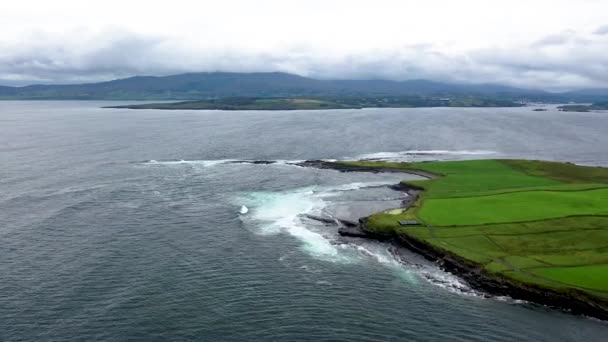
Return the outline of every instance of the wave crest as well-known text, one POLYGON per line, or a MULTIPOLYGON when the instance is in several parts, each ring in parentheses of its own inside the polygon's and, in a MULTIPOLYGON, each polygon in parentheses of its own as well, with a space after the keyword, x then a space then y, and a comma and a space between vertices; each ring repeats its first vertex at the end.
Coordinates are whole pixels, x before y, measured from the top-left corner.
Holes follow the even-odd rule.
POLYGON ((402 161, 425 160, 423 159, 432 160, 456 159, 468 156, 480 156, 497 154, 499 152, 487 150, 405 150, 407 151, 389 152, 379 152, 363 154, 356 157, 353 159, 364 160, 395 161, 402 161))

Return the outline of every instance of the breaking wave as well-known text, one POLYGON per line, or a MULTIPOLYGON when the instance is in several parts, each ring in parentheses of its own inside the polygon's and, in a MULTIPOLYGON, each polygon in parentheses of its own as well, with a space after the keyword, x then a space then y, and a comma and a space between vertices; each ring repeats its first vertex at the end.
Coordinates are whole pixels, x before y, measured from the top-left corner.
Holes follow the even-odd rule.
POLYGON ((253 220, 255 225, 259 227, 258 234, 273 234, 286 233, 300 240, 302 249, 315 257, 330 261, 351 262, 352 258, 340 252, 340 248, 319 230, 313 230, 305 221, 304 214, 320 213, 326 205, 324 197, 330 196, 332 192, 338 190, 335 188, 308 187, 285 192, 253 192, 236 201, 241 201, 250 208, 250 214, 246 220, 253 220))
POLYGON ((380 152, 364 154, 357 156, 351 159, 364 160, 397 161, 435 160, 454 159, 461 159, 470 156, 475 156, 494 155, 499 152, 486 150, 405 150, 407 151, 389 152, 380 152))
POLYGON ((359 182, 330 187, 309 187, 281 192, 253 192, 235 199, 235 205, 247 205, 250 209, 248 216, 241 216, 241 220, 258 234, 265 235, 288 234, 299 241, 301 249, 313 257, 324 261, 344 263, 354 263, 366 260, 376 262, 389 268, 401 279, 409 283, 416 283, 418 279, 423 279, 434 285, 441 287, 451 292, 460 294, 484 297, 483 293, 473 290, 461 279, 432 265, 407 262, 403 261, 401 256, 396 255, 384 244, 375 241, 353 240, 346 241, 340 238, 336 233, 326 226, 316 225, 306 218, 305 214, 318 215, 322 213, 324 208, 331 203, 327 198, 338 192, 377 186, 382 182, 371 182, 363 183, 359 182))
MULTIPOLYGON (((495 151, 485 150, 405 150, 407 151, 389 152, 379 152, 363 154, 353 157, 349 157, 338 159, 320 159, 329 162, 335 162, 339 160, 360 160, 393 161, 401 161, 405 162, 431 160, 443 160, 464 159, 473 156, 481 157, 484 156, 492 156, 499 153, 495 151)), ((307 160, 264 160, 242 159, 193 160, 186 160, 180 159, 178 160, 149 160, 141 162, 139 164, 156 165, 188 165, 209 167, 226 164, 245 164, 268 165, 296 165, 307 160)))
POLYGON ((159 165, 196 165, 200 166, 207 167, 223 164, 226 164, 236 162, 236 160, 228 159, 221 159, 217 160, 160 160, 162 161, 154 160, 150 160, 142 162, 142 164, 159 165))
POLYGON ((430 283, 453 293, 464 295, 484 298, 489 296, 483 292, 472 289, 464 280, 448 272, 442 270, 434 266, 425 266, 418 266, 416 273, 430 283))
POLYGON ((151 165, 187 165, 209 167, 220 165, 233 164, 245 164, 268 165, 295 165, 303 162, 306 160, 259 160, 237 159, 228 159, 206 160, 186 160, 182 159, 176 160, 156 160, 152 159, 141 162, 138 164, 151 165))

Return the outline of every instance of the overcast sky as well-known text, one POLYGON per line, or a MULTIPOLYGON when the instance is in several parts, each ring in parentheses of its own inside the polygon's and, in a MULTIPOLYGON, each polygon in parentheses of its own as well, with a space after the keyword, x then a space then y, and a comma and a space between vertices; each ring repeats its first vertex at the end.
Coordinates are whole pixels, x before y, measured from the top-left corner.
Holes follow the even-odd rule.
POLYGON ((554 90, 579 88, 608 87, 608 0, 287 0, 198 0, 144 1, 126 0, 82 1, 61 0, 45 1, 4 1, 0 9, 0 81, 4 84, 99 81, 135 75, 162 75, 195 71, 284 71, 317 78, 382 78, 399 80, 420 78, 447 81, 480 83, 487 82, 554 90))

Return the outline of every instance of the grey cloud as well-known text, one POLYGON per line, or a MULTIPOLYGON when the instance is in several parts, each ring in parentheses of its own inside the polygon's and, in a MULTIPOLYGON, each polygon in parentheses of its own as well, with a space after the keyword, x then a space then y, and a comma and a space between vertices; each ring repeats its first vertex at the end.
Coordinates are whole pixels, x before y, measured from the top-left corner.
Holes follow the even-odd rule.
POLYGON ((93 37, 92 39, 67 44, 61 41, 45 40, 34 41, 31 45, 21 47, 16 54, 6 54, 0 57, 0 78, 5 75, 21 75, 21 78, 27 78, 35 80, 48 80, 54 82, 84 81, 105 78, 123 77, 153 70, 157 72, 172 71, 170 67, 164 70, 166 63, 162 62, 162 39, 123 33, 93 37))
POLYGON ((496 75, 502 75, 506 77, 505 82, 518 85, 529 84, 536 87, 553 88, 604 87, 608 86, 608 60, 606 60, 604 51, 608 51, 608 36, 592 39, 576 34, 568 34, 568 39, 547 39, 552 43, 541 45, 537 43, 527 46, 516 48, 487 49, 475 52, 473 56, 478 65, 491 65, 502 71, 496 75))
POLYGON ((197 71, 284 71, 319 78, 395 79, 426 79, 455 82, 482 83, 500 83, 516 86, 559 90, 586 87, 608 87, 608 62, 605 57, 608 46, 608 35, 595 35, 591 38, 571 31, 566 31, 536 41, 528 45, 466 51, 459 54, 445 52, 431 44, 404 46, 398 48, 332 56, 312 47, 299 46, 263 51, 251 51, 228 47, 206 46, 202 44, 184 44, 174 39, 146 36, 125 32, 105 32, 94 36, 74 33, 69 38, 46 36, 15 46, 0 46, 0 79, 23 83, 23 80, 60 83, 97 81, 139 75, 161 75, 197 71))
POLYGON ((542 46, 561 45, 566 43, 573 37, 574 33, 571 31, 566 31, 561 33, 549 35, 540 39, 534 44, 532 45, 537 46, 542 46))

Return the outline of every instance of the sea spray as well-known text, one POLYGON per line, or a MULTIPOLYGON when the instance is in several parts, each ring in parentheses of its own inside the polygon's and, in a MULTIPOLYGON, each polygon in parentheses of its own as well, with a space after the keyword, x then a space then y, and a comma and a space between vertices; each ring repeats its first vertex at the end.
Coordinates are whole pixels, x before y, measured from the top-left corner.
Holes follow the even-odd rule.
POLYGON ((356 244, 346 243, 338 236, 336 231, 307 219, 304 215, 322 215, 327 206, 332 203, 332 198, 342 193, 354 190, 391 184, 391 182, 357 182, 328 187, 321 187, 315 186, 280 192, 253 192, 236 199, 234 204, 245 205, 251 210, 244 222, 254 227, 256 233, 264 235, 272 235, 282 233, 286 233, 296 238, 301 244, 301 248, 313 257, 328 261, 349 263, 371 258, 379 263, 403 269, 400 265, 387 250, 385 246, 378 248, 364 247, 362 243, 356 244))
POLYGON ((338 250, 334 244, 320 233, 312 230, 302 221, 302 214, 322 211, 325 206, 322 193, 315 193, 315 187, 309 187, 286 192, 258 192, 250 193, 242 199, 251 209, 250 217, 259 228, 258 233, 270 235, 284 232, 298 239, 302 244, 302 248, 313 256, 332 261, 349 261, 344 255, 340 255, 338 250))

